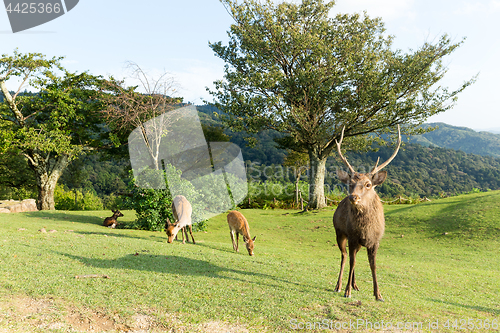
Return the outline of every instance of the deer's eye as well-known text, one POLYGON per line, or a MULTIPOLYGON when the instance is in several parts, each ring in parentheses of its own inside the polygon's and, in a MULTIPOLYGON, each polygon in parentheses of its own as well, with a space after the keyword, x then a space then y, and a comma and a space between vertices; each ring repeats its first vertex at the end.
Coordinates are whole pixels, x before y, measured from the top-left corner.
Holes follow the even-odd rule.
POLYGON ((371 186, 370 182, 369 184, 368 182, 365 186, 367 187, 365 188, 370 188, 371 186))

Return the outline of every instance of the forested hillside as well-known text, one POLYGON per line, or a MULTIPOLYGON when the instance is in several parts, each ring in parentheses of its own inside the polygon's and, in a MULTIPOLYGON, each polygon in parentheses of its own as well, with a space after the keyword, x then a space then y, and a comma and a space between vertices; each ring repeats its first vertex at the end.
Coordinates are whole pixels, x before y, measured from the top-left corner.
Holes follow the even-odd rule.
MULTIPOLYGON (((478 133, 466 128, 458 128, 444 124, 438 124, 441 129, 410 140, 425 144, 406 143, 396 158, 387 168, 389 175, 388 179, 378 190, 383 196, 392 197, 400 195, 428 197, 468 192, 476 188, 481 190, 500 189, 500 158, 492 156, 481 156, 479 153, 494 149, 497 136, 487 133, 478 133), (477 152, 473 154, 453 149, 436 147, 436 145, 444 146, 451 145, 477 152)), ((112 197, 127 190, 129 162, 125 159, 114 160, 109 155, 87 155, 73 162, 65 171, 59 183, 67 189, 89 191, 101 197, 105 203, 112 197)), ((277 148, 273 138, 281 134, 269 130, 258 134, 256 147, 247 147, 245 139, 248 135, 244 133, 233 133, 225 128, 224 133, 229 136, 230 140, 241 147, 249 176, 252 181, 294 182, 293 172, 281 166, 286 152, 277 148)), ((0 197, 4 198, 29 196, 29 192, 33 193, 36 185, 23 157, 0 154, 0 197)), ((347 152, 348 159, 357 170, 365 171, 372 167, 379 155, 382 160, 389 158, 393 148, 382 147, 377 151, 361 154, 347 152)), ((336 176, 336 169, 341 166, 335 156, 329 158, 327 165, 327 174, 325 182, 330 190, 341 185, 336 176)), ((203 125, 220 126, 216 116, 218 110, 208 106, 198 107, 203 125)), ((303 175, 302 179, 307 182, 307 175, 303 175)))
MULTIPOLYGON (((471 191, 475 188, 483 190, 492 189, 500 189, 500 144, 500 136, 485 132, 478 133, 471 129, 451 126, 443 123, 424 124, 424 126, 440 127, 435 131, 411 138, 410 142, 403 147, 396 158, 386 169, 389 173, 389 179, 377 190, 383 195, 389 196, 406 195, 430 196, 447 195, 471 191), (470 151, 475 153, 467 153, 459 149, 470 151), (445 148, 451 146, 455 148, 445 148)), ((239 145, 242 149, 244 159, 261 181, 271 180, 276 181, 293 181, 292 173, 282 172, 280 166, 286 153, 276 147, 273 138, 281 134, 271 131, 266 131, 258 135, 258 144, 254 147, 245 146, 246 133, 234 133, 225 129, 225 133, 231 137, 231 141, 239 145)), ((366 170, 373 166, 378 156, 383 160, 388 158, 392 153, 392 148, 381 147, 380 150, 362 154, 348 153, 349 159, 354 167, 361 171, 366 170)), ((336 176, 336 168, 341 166, 333 155, 327 163, 327 175, 325 181, 331 189, 340 185, 336 176)), ((214 124, 218 123, 214 115, 218 110, 209 106, 198 107, 200 112, 208 115, 201 117, 202 121, 210 121, 214 124)), ((307 181, 306 176, 302 178, 307 181)))
POLYGON ((457 127, 442 123, 429 123, 422 126, 426 128, 431 127, 438 127, 438 129, 422 135, 412 137, 410 142, 419 143, 426 146, 430 145, 434 146, 453 149, 475 154, 486 156, 500 157, 500 135, 487 132, 477 132, 472 129, 464 127, 457 127))

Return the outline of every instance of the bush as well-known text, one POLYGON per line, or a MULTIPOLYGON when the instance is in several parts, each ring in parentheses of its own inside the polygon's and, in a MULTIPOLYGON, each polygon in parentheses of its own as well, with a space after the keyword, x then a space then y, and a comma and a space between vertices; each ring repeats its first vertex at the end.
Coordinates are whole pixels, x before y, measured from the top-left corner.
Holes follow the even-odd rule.
POLYGON ((58 210, 103 210, 104 208, 103 204, 101 200, 94 192, 90 191, 86 191, 83 193, 79 190, 75 190, 71 191, 64 188, 65 186, 57 185, 54 193, 55 207, 58 210))
MULTIPOLYGON (((128 197, 125 201, 126 208, 135 210, 137 219, 131 224, 125 226, 136 229, 155 231, 163 231, 167 217, 174 223, 173 213, 171 209, 172 199, 169 188, 157 189, 161 183, 165 184, 165 171, 149 170, 147 175, 141 177, 140 184, 133 176, 128 186, 131 197, 128 197)), ((167 164, 167 169, 170 175, 169 180, 171 186, 182 192, 193 207, 192 221, 194 231, 206 230, 206 222, 202 217, 203 208, 199 203, 200 194, 196 192, 194 186, 188 181, 180 178, 182 172, 167 164)))

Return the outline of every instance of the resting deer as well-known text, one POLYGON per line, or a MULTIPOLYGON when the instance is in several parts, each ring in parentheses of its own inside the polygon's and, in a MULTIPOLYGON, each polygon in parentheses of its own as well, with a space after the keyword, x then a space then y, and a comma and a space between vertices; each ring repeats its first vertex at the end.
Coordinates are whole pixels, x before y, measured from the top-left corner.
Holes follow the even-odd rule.
POLYGON ((248 252, 250 256, 253 256, 254 243, 256 236, 252 239, 249 232, 249 226, 247 221, 245 217, 240 212, 236 211, 230 211, 227 217, 227 221, 230 229, 231 241, 232 239, 233 249, 237 252, 239 252, 238 247, 239 238, 239 234, 241 234, 245 243, 248 252), (236 242, 235 239, 235 233, 236 235, 236 242))
POLYGON ((376 256, 380 241, 383 235, 385 227, 385 221, 382 203, 374 188, 384 182, 387 176, 387 171, 379 171, 389 164, 396 156, 401 144, 401 132, 398 124, 398 140, 397 147, 391 157, 378 167, 379 158, 370 173, 357 173, 341 153, 341 145, 344 134, 344 128, 339 142, 336 141, 339 155, 341 159, 350 171, 350 174, 340 169, 337 173, 339 179, 349 187, 349 195, 340 202, 333 216, 333 223, 336 233, 337 243, 342 254, 340 271, 338 281, 335 289, 336 293, 341 291, 343 271, 347 257, 346 246, 348 240, 350 266, 348 280, 345 292, 345 297, 351 297, 351 289, 359 290, 356 284, 354 271, 356 255, 362 245, 367 248, 369 262, 372 274, 374 293, 376 300, 383 301, 378 285, 376 274, 376 256))
POLYGON ((183 240, 182 243, 185 245, 184 232, 189 243, 189 239, 186 228, 188 228, 192 238, 193 244, 196 244, 192 232, 192 222, 191 217, 192 211, 192 207, 188 200, 182 195, 178 195, 173 199, 172 206, 173 215, 176 222, 171 224, 168 217, 165 226, 165 230, 168 237, 168 243, 172 243, 174 238, 176 238, 177 234, 180 230, 184 230, 181 232, 183 240))
POLYGON ((113 211, 112 209, 113 215, 110 217, 108 217, 104 219, 103 225, 110 228, 115 228, 118 223, 117 220, 118 217, 123 217, 124 215, 118 210, 113 211))

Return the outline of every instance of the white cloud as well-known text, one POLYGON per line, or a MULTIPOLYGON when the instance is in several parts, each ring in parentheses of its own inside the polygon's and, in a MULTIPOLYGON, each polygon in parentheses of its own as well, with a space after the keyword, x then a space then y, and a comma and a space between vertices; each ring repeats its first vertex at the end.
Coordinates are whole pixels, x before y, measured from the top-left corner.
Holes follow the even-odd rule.
POLYGON ((184 98, 184 102, 191 102, 195 104, 202 104, 204 100, 212 101, 212 96, 206 91, 206 87, 213 89, 213 81, 223 78, 223 70, 222 66, 216 66, 211 63, 205 63, 197 62, 190 66, 183 69, 185 70, 174 72, 173 74, 180 87, 179 90, 179 95, 184 98))

